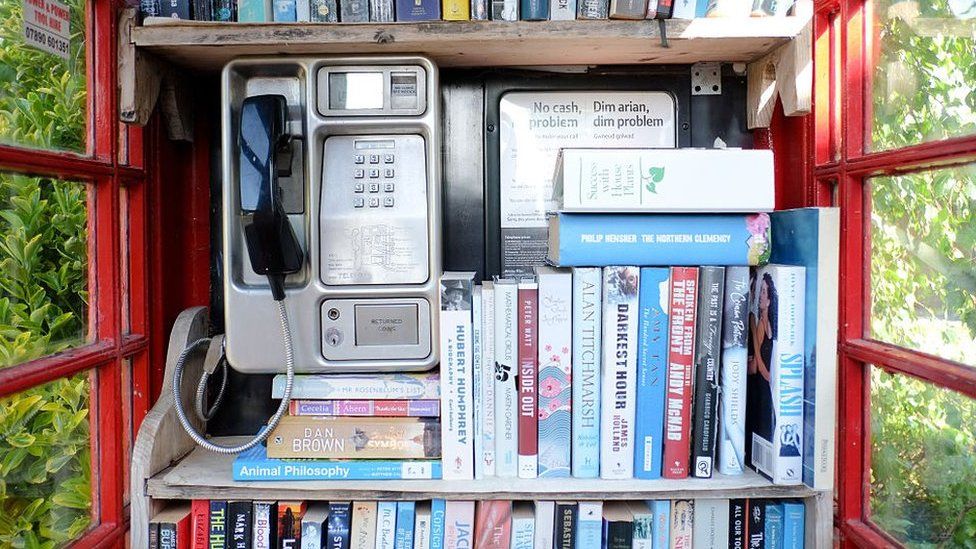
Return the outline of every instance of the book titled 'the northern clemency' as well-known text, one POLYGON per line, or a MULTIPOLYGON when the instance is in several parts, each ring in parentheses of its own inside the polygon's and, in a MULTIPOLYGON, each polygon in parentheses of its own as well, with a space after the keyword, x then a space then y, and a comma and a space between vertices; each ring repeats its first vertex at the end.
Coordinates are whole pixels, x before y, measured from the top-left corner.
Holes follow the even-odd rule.
POLYGON ((240 454, 233 462, 233 480, 238 481, 313 480, 391 480, 414 479, 440 479, 442 475, 440 460, 290 460, 267 458, 265 446, 259 445, 240 454))

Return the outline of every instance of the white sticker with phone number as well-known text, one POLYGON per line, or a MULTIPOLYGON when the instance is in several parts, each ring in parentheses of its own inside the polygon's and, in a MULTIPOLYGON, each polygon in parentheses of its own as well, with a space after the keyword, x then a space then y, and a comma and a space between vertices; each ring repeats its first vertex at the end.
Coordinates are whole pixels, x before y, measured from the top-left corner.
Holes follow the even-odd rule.
POLYGON ((413 462, 403 463, 402 476, 403 479, 431 479, 432 475, 432 463, 413 462))
POLYGON ((70 45, 70 10, 68 6, 54 0, 23 0, 23 22, 24 36, 26 44, 35 48, 52 53, 65 59, 69 59, 70 45))

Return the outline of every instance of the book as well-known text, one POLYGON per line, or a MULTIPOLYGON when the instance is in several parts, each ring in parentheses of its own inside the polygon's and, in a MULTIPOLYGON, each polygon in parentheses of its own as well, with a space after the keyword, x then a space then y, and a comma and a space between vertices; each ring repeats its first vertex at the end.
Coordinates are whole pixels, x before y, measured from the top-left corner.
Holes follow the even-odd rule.
POLYGON ((762 549, 766 547, 765 540, 765 512, 766 504, 764 500, 752 499, 748 501, 748 514, 747 529, 748 549, 762 549))
POLYGON ((519 18, 519 0, 491 0, 491 20, 498 20, 517 21, 519 18))
POLYGON ((695 508, 693 500, 675 500, 672 502, 671 525, 671 536, 670 545, 672 549, 693 549, 693 528, 695 508))
POLYGON ((150 522, 148 529, 148 543, 149 549, 159 549, 159 523, 150 522))
POLYGON ((470 0, 469 4, 470 14, 470 20, 489 20, 489 10, 488 8, 489 0, 470 0))
POLYGON ((776 263, 805 266, 804 345, 803 477, 803 482, 814 489, 831 489, 834 483, 835 447, 838 304, 839 238, 840 229, 839 210, 835 208, 805 208, 776 212, 770 216, 773 231, 784 239, 772 247, 771 260, 776 263))
POLYGON ((751 14, 753 17, 776 16, 786 16, 794 6, 795 0, 753 0, 753 4, 751 14))
POLYGON ((227 502, 218 500, 210 500, 209 527, 209 547, 212 549, 225 549, 227 546, 227 502))
POLYGON ((396 0, 395 11, 395 16, 397 21, 435 21, 441 18, 440 0, 396 0))
POLYGON ((370 417, 440 417, 440 401, 433 399, 409 400, 311 400, 302 399, 291 401, 289 405, 289 416, 347 416, 370 417))
POLYGON ((340 22, 369 22, 369 4, 368 0, 339 0, 339 18, 340 22))
POLYGON ((377 501, 356 501, 352 503, 351 524, 350 528, 351 536, 350 549, 374 549, 376 542, 377 518, 377 501))
POLYGON ((603 365, 601 385, 601 426, 600 477, 606 479, 624 479, 633 477, 634 461, 634 426, 636 410, 636 384, 638 309, 640 270, 633 266, 612 266, 603 268, 603 365))
POLYGON ((729 511, 730 503, 728 499, 696 499, 694 506, 693 533, 692 537, 695 549, 727 549, 729 537, 729 511))
POLYGON ((413 549, 430 549, 431 515, 431 502, 427 501, 416 502, 415 509, 413 531, 412 533, 414 542, 413 549))
POLYGON ((669 19, 672 17, 673 7, 673 0, 658 0, 658 4, 656 9, 656 13, 654 18, 660 20, 665 19, 669 19))
POLYGON ((518 389, 517 380, 518 344, 518 294, 517 281, 502 279, 495 281, 495 363, 494 367, 495 385, 494 403, 495 413, 495 440, 496 476, 501 477, 518 477, 518 389))
POLYGON ((232 501, 228 503, 228 514, 230 537, 229 549, 250 549, 252 545, 252 526, 253 520, 252 503, 249 501, 232 501))
POLYGON ((285 415, 267 439, 267 454, 268 458, 291 459, 429 459, 441 457, 441 424, 434 418, 341 417, 323 416, 291 416, 285 415))
POLYGON ((576 20, 577 4, 576 0, 549 0, 549 4, 550 20, 576 20))
POLYGON ((538 266, 535 270, 538 286, 538 477, 569 477, 571 470, 572 387, 572 275, 570 271, 538 266))
MULTIPOLYGON (((238 22, 269 22, 273 20, 273 9, 271 0, 238 0, 238 22)), ((195 6, 199 3, 208 3, 206 2, 195 2, 195 6)))
POLYGON ((588 549, 601 546, 602 532, 603 502, 599 501, 580 501, 577 506, 576 527, 576 531, 574 549, 588 549))
POLYGON ((482 286, 482 327, 483 335, 482 339, 481 372, 481 398, 480 402, 482 431, 482 452, 481 457, 483 474, 487 477, 495 476, 496 451, 495 446, 495 338, 495 296, 494 283, 490 281, 485 281, 482 286))
POLYGON ((653 513, 645 502, 629 502, 630 510, 633 516, 632 540, 631 545, 633 549, 653 549, 653 539, 652 535, 653 527, 653 513))
POLYGON ((327 533, 329 522, 329 504, 325 502, 313 502, 308 505, 306 512, 302 519, 301 526, 301 549, 321 549, 323 546, 323 540, 327 537, 327 533))
MULTIPOLYGON (((441 399, 440 377, 437 371, 423 373, 319 374, 294 375, 292 398, 297 400, 306 399, 364 400, 375 399, 389 400, 416 399, 441 399)), ((286 375, 277 375, 273 378, 271 399, 280 399, 283 395, 286 375)))
POLYGON ((472 422, 472 372, 473 358, 471 350, 473 272, 445 272, 440 279, 440 342, 442 409, 441 423, 443 474, 445 479, 472 479, 474 475, 474 453, 472 422))
POLYGON ((770 235, 768 214, 763 213, 750 215, 730 214, 694 215, 656 214, 579 214, 558 212, 549 217, 548 259, 553 265, 566 266, 633 264, 640 266, 651 265, 760 265, 768 260, 770 235))
POLYGON ((697 0, 673 0, 673 6, 671 18, 678 19, 688 19, 686 20, 694 19, 697 5, 697 0))
POLYGON ((724 300, 725 267, 705 266, 700 268, 699 290, 694 361, 695 377, 694 386, 691 460, 693 477, 709 479, 712 475, 716 444, 719 367, 721 352, 722 324, 724 300))
POLYGON ((609 10, 608 15, 610 19, 644 19, 646 16, 647 4, 647 0, 610 0, 609 10))
POLYGON ((397 502, 393 501, 378 501, 376 515, 376 549, 394 549, 396 530, 397 506, 397 502))
POLYGON ((756 269, 749 315, 752 345, 750 349, 747 383, 747 461, 759 472, 776 484, 799 484, 802 480, 802 473, 805 273, 804 267, 774 264, 756 269))
POLYGON ((444 549, 469 549, 473 547, 474 535, 474 519, 475 503, 471 501, 447 501, 445 510, 444 545, 444 549))
POLYGON ((430 539, 429 545, 430 549, 443 549, 445 538, 446 501, 442 499, 433 499, 431 502, 431 516, 430 539))
POLYGON ((695 13, 695 18, 703 18, 707 16, 708 8, 709 4, 709 0, 696 0, 695 13))
POLYGON ((310 17, 312 22, 338 22, 339 13, 337 4, 338 0, 309 0, 310 4, 310 17))
POLYGON ((705 10, 705 17, 716 18, 749 18, 753 3, 748 0, 708 0, 705 10))
POLYGON ((775 500, 771 500, 766 504, 765 511, 765 521, 764 528, 765 532, 764 547, 783 548, 783 528, 784 524, 783 509, 783 504, 775 500))
POLYGON ((159 11, 158 16, 170 18, 187 20, 191 19, 191 6, 189 0, 159 0, 159 11))
POLYGON ((296 0, 273 0, 273 22, 297 22, 297 13, 296 0))
POLYGON ((554 549, 574 549, 575 545, 576 513, 577 506, 576 502, 556 502, 555 507, 554 529, 553 532, 554 549))
POLYGON ((553 536, 555 524, 555 517, 556 503, 553 501, 535 501, 534 549, 552 549, 554 546, 554 540, 553 536))
MULTIPOLYGON (((252 543, 253 549, 277 549, 277 502, 255 501, 252 506, 253 523, 252 526, 252 543)), ((348 549, 348 545, 344 549, 348 549)))
POLYGON ((310 0, 296 0, 296 20, 299 22, 308 22, 311 20, 310 13, 310 0))
POLYGON ((329 502, 328 526, 327 529, 327 542, 323 545, 329 549, 350 549, 350 533, 352 514, 352 506, 351 502, 329 502))
MULTIPOLYGON (((139 5, 140 14, 141 14, 143 18, 152 17, 159 17, 161 12, 160 0, 140 0, 139 5)), ((158 528, 156 530, 158 534, 158 528)))
POLYGON ((442 0, 442 20, 470 20, 470 9, 469 0, 442 0))
POLYGON ((511 540, 510 549, 534 549, 535 525, 535 509, 533 503, 528 501, 514 501, 513 506, 512 515, 511 540))
POLYGON ((602 355, 602 269, 594 267, 572 269, 573 298, 572 339, 573 348, 571 385, 572 389, 572 439, 571 448, 572 476, 579 478, 595 478, 599 476, 601 365, 602 355))
POLYGON ((694 350, 698 287, 698 267, 673 267, 671 271, 671 284, 669 330, 669 348, 665 429, 662 474, 665 478, 678 479, 687 477, 690 452, 691 416, 694 350))
POLYGON ((279 501, 277 522, 278 544, 282 549, 292 547, 301 547, 301 528, 302 520, 307 508, 304 501, 297 501, 293 502, 279 501))
POLYGON ((784 549, 803 549, 805 540, 805 507, 803 501, 782 501, 783 513, 783 534, 781 547, 784 549))
POLYGON ((532 21, 549 20, 549 0, 520 0, 520 20, 532 21))
POLYGON ((472 443, 475 457, 473 467, 475 480, 485 478, 483 455, 483 421, 482 416, 483 388, 482 384, 483 372, 483 360, 482 289, 482 285, 473 285, 472 290, 472 316, 471 339, 472 373, 472 406, 472 443))
POLYGON ((518 351, 518 478, 536 478, 538 469, 538 419, 537 415, 538 335, 538 286, 535 281, 523 280, 518 283, 518 331, 517 335, 518 351))
POLYGON ((645 19, 655 19, 657 14, 657 0, 649 0, 647 4, 647 9, 645 15, 645 19))
POLYGON ((729 504, 728 527, 728 533, 727 546, 731 549, 745 549, 748 544, 747 534, 748 508, 748 499, 732 499, 729 504))
POLYGON ((607 19, 609 11, 609 0, 577 0, 577 10, 576 19, 607 19))
MULTIPOLYGON (((208 500, 193 500, 191 503, 191 539, 193 548, 206 548, 209 544, 209 510, 210 506, 208 500)), ((266 549, 256 547, 254 549, 266 549)))
POLYGON ((627 502, 609 501, 603 505, 603 537, 606 549, 631 549, 633 540, 633 515, 627 502))
MULTIPOLYGON (((213 4, 212 0, 193 0, 193 19, 201 21, 213 21, 213 4)), ((270 21, 271 16, 270 5, 270 0, 261 0, 262 5, 263 3, 268 2, 269 11, 267 13, 267 17, 266 21, 270 21)))
POLYGON ((187 503, 171 504, 152 518, 150 524, 150 538, 152 538, 153 529, 157 530, 156 542, 159 549, 166 549, 189 548, 192 537, 192 527, 191 504, 187 503))
POLYGON ((264 445, 258 445, 239 454, 233 463, 233 477, 234 481, 313 480, 391 480, 414 479, 442 479, 442 466, 440 460, 291 460, 268 458, 264 445))
POLYGON ((504 500, 484 500, 476 503, 474 527, 474 547, 481 549, 509 549, 511 544, 511 534, 512 502, 504 500))
POLYGON ((635 417, 634 477, 644 479, 655 479, 661 477, 666 391, 666 378, 668 362, 670 280, 670 270, 666 268, 642 268, 640 272, 638 327, 638 343, 636 405, 640 413, 635 417))
POLYGON ((749 271, 747 267, 735 266, 726 268, 725 291, 722 336, 722 350, 720 370, 720 393, 718 413, 717 466, 719 472, 728 475, 742 474, 745 463, 745 423, 749 294, 749 271))
POLYGON ((416 503, 412 501, 400 501, 396 503, 396 522, 393 549, 413 549, 414 545, 415 517, 416 503))
POLYGON ((369 22, 394 22, 394 9, 393 0, 368 0, 369 10, 369 22))
POLYGON ((653 500, 647 502, 653 513, 652 534, 652 547, 655 549, 669 549, 670 545, 671 511, 671 500, 653 500))

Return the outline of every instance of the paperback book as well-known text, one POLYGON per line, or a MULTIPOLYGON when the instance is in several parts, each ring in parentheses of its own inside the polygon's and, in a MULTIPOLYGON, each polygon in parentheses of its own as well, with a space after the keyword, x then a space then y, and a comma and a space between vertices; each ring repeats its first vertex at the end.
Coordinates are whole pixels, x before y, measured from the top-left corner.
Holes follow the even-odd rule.
POLYGON ((472 295, 474 272, 454 273, 446 272, 442 275, 440 283, 440 344, 442 397, 442 456, 444 467, 444 479, 472 479, 474 474, 473 414, 472 370, 473 360, 471 345, 472 319, 472 295))
POLYGON ((575 549, 589 549, 601 546, 602 528, 603 503, 600 501, 579 501, 577 511, 575 549))
POLYGON ((695 502, 692 500, 676 500, 672 502, 671 543, 672 549, 692 549, 694 517, 695 513, 695 502))
POLYGON ((729 549, 729 515, 730 501, 726 499, 695 499, 692 541, 696 549, 729 549))
POLYGON ((729 548, 745 549, 748 545, 747 533, 748 511, 748 499, 731 499, 729 505, 728 528, 729 528, 728 543, 729 548))
POLYGON ((668 549, 670 545, 671 505, 671 500, 653 500, 648 503, 653 513, 652 536, 654 549, 668 549))
POLYGON ((486 280, 483 284, 482 299, 482 329, 483 333, 481 363, 481 398, 479 404, 481 411, 482 433, 482 451, 481 458, 484 475, 490 477, 495 475, 496 458, 495 439, 495 334, 495 298, 494 283, 486 280))
POLYGON ((574 549, 575 545, 576 527, 577 505, 575 502, 556 502, 555 507, 555 514, 553 536, 553 549, 574 549))
POLYGON ((349 549, 350 545, 350 533, 352 513, 352 506, 351 502, 329 502, 328 526, 325 547, 328 549, 349 549))
POLYGON ((517 383, 518 351, 518 289, 516 281, 502 279, 495 282, 495 363, 494 367, 495 387, 495 441, 496 475, 500 477, 518 477, 518 387, 517 383))
POLYGON ((721 357, 721 343, 723 316, 725 267, 704 266, 700 268, 699 295, 696 326, 693 441, 691 456, 693 466, 692 475, 697 478, 711 478, 716 445, 719 362, 721 357))
MULTIPOLYGON (((310 374, 293 376, 292 399, 334 399, 338 400, 379 399, 391 400, 412 399, 430 399, 437 400, 441 398, 439 374, 435 371, 421 373, 367 374, 336 374, 318 375, 310 374)), ((285 375, 275 375, 272 385, 272 398, 279 399, 284 395, 285 375)))
MULTIPOLYGON (((259 501, 255 501, 252 508, 253 518, 253 549, 278 549, 276 544, 277 536, 277 502, 259 501)), ((208 545, 204 544, 200 547, 205 547, 208 545)))
POLYGON ((599 267, 572 268, 573 297, 572 340, 573 349, 572 362, 572 442, 571 457, 573 478, 595 478, 599 476, 601 366, 602 354, 602 272, 599 267))
POLYGON ((397 512, 397 502, 393 501, 379 501, 377 504, 377 511, 376 542, 375 549, 394 549, 396 532, 397 512))
POLYGON ((481 549, 509 549, 511 544, 512 501, 503 500, 483 500, 476 503, 474 530, 474 547, 481 549))
POLYGON ((433 21, 440 20, 440 0, 396 0, 395 15, 397 21, 433 21))
POLYGON ((485 476, 483 456, 483 414, 484 410, 481 404, 483 400, 483 364, 482 359, 484 355, 483 345, 482 302, 482 286, 474 285, 472 289, 472 320, 471 343, 472 367, 472 439, 475 458, 473 467, 475 479, 483 479, 485 476))
POLYGON ((669 326, 670 268, 642 268, 640 272, 640 286, 638 342, 637 407, 640 411, 635 420, 634 477, 644 479, 660 478, 662 469, 663 435, 667 382, 669 326))
POLYGON ((572 368, 571 359, 572 337, 572 276, 570 271, 538 266, 536 270, 538 285, 538 469, 538 477, 569 477, 571 470, 572 389, 571 384, 572 368))
POLYGON ((291 416, 285 415, 279 422, 267 440, 267 454, 269 458, 296 459, 431 459, 441 457, 441 423, 435 418, 334 417, 326 416, 291 416))
POLYGON ((532 502, 526 501, 517 501, 513 503, 511 549, 534 549, 535 510, 532 502))
POLYGON ((445 510, 444 545, 444 549, 467 549, 473 547, 474 541, 474 533, 475 503, 471 501, 447 501, 445 510))
POLYGON ((431 399, 419 400, 301 400, 291 400, 289 407, 289 416, 343 416, 376 417, 440 417, 440 401, 431 399))
POLYGON ((357 501, 352 503, 350 545, 351 549, 373 549, 376 545, 377 513, 377 501, 357 501))
POLYGON ((722 337, 722 350, 720 380, 721 389, 718 414, 719 428, 717 439, 717 467, 720 474, 733 475, 742 473, 745 463, 745 424, 749 295, 749 269, 745 267, 728 267, 726 273, 722 337))
POLYGON ((233 480, 238 481, 315 480, 392 480, 415 479, 442 479, 441 461, 436 459, 424 460, 290 460, 268 458, 264 445, 258 445, 238 455, 233 462, 233 480))
POLYGON ((328 527, 329 504, 325 502, 315 502, 308 505, 306 512, 301 523, 301 549, 322 549, 323 545, 323 539, 325 539, 328 527))
POLYGON ((576 0, 549 0, 550 20, 576 20, 577 4, 576 0))
POLYGON ((633 477, 634 461, 634 428, 636 401, 638 302, 640 270, 632 266, 614 266, 603 268, 603 368, 602 372, 600 474, 603 479, 624 479, 633 477))
POLYGON ((577 0, 577 19, 608 19, 609 0, 577 0))

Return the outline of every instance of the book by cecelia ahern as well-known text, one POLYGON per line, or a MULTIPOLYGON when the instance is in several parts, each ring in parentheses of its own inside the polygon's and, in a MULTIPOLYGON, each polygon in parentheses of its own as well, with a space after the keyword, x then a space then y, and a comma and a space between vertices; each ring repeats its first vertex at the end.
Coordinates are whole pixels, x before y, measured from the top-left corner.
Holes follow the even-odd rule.
POLYGON ((599 267, 572 268, 573 294, 572 343, 573 347, 572 366, 572 442, 571 457, 573 478, 595 478, 599 476, 600 418, 600 390, 602 350, 602 273, 599 267))
POLYGON ((634 429, 636 401, 636 377, 638 314, 638 301, 640 278, 640 269, 632 266, 612 266, 603 268, 603 367, 601 387, 601 431, 600 476, 605 479, 625 479, 633 477, 634 461, 634 429))
POLYGON ((474 473, 473 415, 472 410, 473 399, 472 380, 473 359, 471 346, 474 272, 445 272, 440 279, 440 343, 442 399, 442 458, 444 466, 444 479, 473 479, 474 473))

